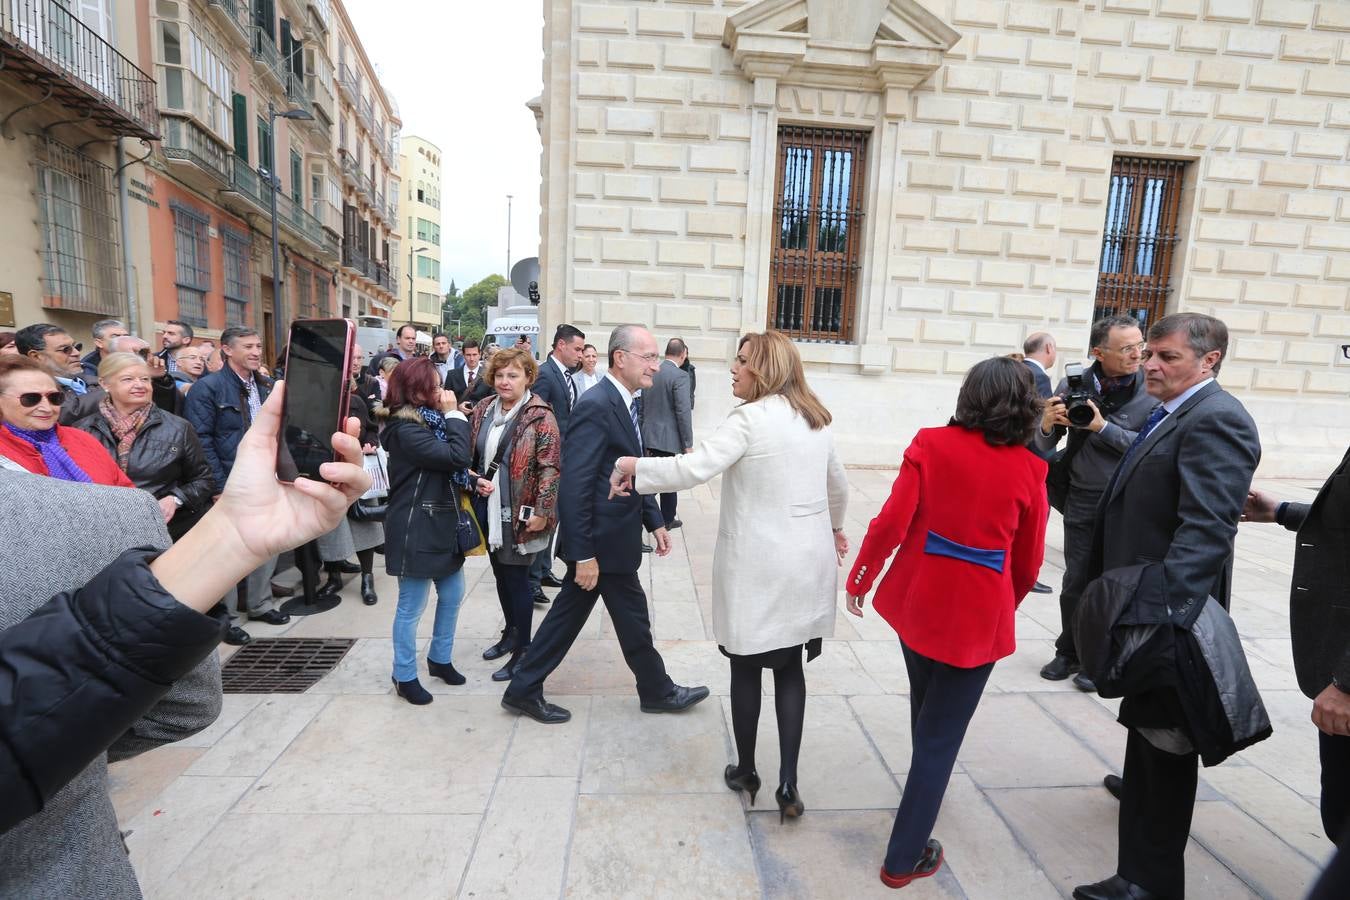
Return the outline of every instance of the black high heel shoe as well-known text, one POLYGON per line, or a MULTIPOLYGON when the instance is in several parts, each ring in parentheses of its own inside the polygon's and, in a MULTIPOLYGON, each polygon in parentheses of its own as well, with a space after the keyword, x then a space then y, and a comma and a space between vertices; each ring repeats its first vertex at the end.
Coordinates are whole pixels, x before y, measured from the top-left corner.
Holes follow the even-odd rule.
POLYGON ((775 792, 775 796, 780 812, 780 825, 784 822, 787 817, 797 818, 803 815, 805 810, 804 805, 793 783, 784 781, 775 792))
POLYGON ((365 573, 361 575, 361 594, 362 600, 365 605, 375 605, 378 601, 378 597, 375 591, 373 573, 365 573))
POLYGON ((724 771, 724 781, 728 788, 738 793, 744 792, 749 794, 750 806, 754 806, 756 795, 761 786, 761 778, 753 771, 737 775, 738 767, 734 765, 728 765, 724 771))

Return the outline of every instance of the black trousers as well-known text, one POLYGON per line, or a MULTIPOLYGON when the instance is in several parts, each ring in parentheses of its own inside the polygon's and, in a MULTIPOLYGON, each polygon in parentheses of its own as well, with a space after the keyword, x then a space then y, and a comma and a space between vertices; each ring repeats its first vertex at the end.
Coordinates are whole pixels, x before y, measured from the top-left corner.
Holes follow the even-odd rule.
POLYGON ((1061 631, 1055 643, 1056 654, 1074 662, 1078 661, 1073 632, 1073 624, 1081 595, 1088 582, 1088 571, 1092 547, 1092 535, 1096 509, 1102 493, 1071 488, 1066 499, 1064 514, 1064 546, 1065 568, 1059 599, 1061 615, 1061 631))
POLYGON ((1350 846, 1350 736, 1338 735, 1329 735, 1318 730, 1321 771, 1321 815, 1325 834, 1343 850, 1350 846))
POLYGON ((568 562, 563 586, 537 630, 529 651, 523 658, 506 692, 510 697, 525 700, 541 697, 544 682, 562 661, 587 621, 597 598, 602 598, 612 621, 627 664, 634 675, 639 696, 646 700, 656 700, 666 696, 674 689, 674 683, 666 672, 662 658, 654 647, 647 607, 647 601, 638 573, 612 574, 601 573, 595 590, 584 591, 575 582, 575 563, 568 562))
MULTIPOLYGON (((659 502, 664 524, 668 526, 676 517, 678 494, 672 492, 659 494, 659 502)), ((676 456, 678 454, 652 449, 647 449, 644 454, 649 457, 663 458, 676 456)))
POLYGON ((489 553, 490 564, 494 576, 499 603, 502 609, 507 630, 516 629, 518 636, 518 648, 528 646, 530 642, 533 610, 533 593, 530 582, 530 565, 509 565, 499 561, 497 553, 489 553))
POLYGON ((914 651, 901 642, 910 684, 912 756, 904 790, 891 834, 885 859, 885 870, 896 875, 911 872, 921 857, 935 822, 963 739, 993 667, 993 663, 973 668, 960 668, 936 661, 914 651))
POLYGON ((1119 815, 1118 875, 1165 898, 1183 898, 1185 889, 1184 854, 1189 836, 1198 779, 1198 756, 1195 752, 1179 755, 1157 749, 1133 727, 1128 732, 1119 815))

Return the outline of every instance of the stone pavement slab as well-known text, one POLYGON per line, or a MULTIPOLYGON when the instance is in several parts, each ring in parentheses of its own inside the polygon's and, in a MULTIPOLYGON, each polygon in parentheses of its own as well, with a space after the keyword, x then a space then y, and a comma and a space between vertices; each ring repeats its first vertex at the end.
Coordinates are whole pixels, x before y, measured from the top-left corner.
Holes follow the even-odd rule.
MULTIPOLYGON (((721 769, 735 757, 730 727, 728 666, 711 633, 711 573, 720 485, 716 482, 683 495, 674 554, 642 566, 657 644, 675 681, 709 686, 715 696, 681 715, 644 715, 608 619, 600 604, 546 688, 549 698, 573 711, 570 724, 546 727, 506 712, 482 652, 501 632, 501 614, 486 561, 470 559, 453 658, 470 683, 454 688, 424 674, 431 607, 419 625, 419 670, 435 702, 417 709, 396 698, 389 681, 397 581, 377 573, 378 605, 365 607, 351 582, 338 609, 280 627, 248 625, 257 636, 353 637, 357 642, 338 667, 303 695, 228 695, 218 722, 189 739, 112 767, 114 798, 143 887, 150 898, 322 897, 493 898, 660 898, 893 896, 876 878, 910 759, 908 681, 896 634, 869 609, 861 620, 840 611, 823 655, 807 666, 807 720, 798 775, 807 815, 780 825, 773 799, 779 756, 771 673, 764 675, 756 764, 765 781, 755 806, 724 788, 721 769)), ((1120 771, 1125 734, 1115 722, 1117 704, 1038 677, 1059 628, 1058 595, 1031 595, 1016 614, 1017 652, 996 665, 958 760, 935 832, 946 848, 947 863, 936 877, 907 887, 904 897, 1055 898, 1111 872, 1115 856, 1117 806, 1100 786, 1102 774, 1120 771)), ((1203 770, 1187 863, 1188 896, 1193 898, 1300 897, 1331 851, 1318 817, 1319 763, 1310 703, 1294 684, 1286 613, 1293 535, 1273 526, 1244 526, 1239 530, 1233 611, 1276 734, 1219 767, 1203 770)), ((849 534, 855 546, 891 489, 894 471, 850 470, 849 534)), ((1042 580, 1057 588, 1062 577, 1062 524, 1052 516, 1042 580)), ((1306 500, 1316 485, 1279 483, 1275 492, 1306 500)))

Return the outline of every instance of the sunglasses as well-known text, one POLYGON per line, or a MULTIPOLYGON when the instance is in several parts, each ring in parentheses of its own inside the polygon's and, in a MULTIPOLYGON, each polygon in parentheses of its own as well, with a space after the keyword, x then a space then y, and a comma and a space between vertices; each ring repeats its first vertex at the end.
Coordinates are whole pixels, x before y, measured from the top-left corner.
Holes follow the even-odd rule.
POLYGON ((64 393, 60 391, 52 391, 50 392, 26 392, 18 395, 10 394, 4 396, 16 397, 23 408, 34 408, 45 398, 51 406, 61 406, 64 400, 64 393))

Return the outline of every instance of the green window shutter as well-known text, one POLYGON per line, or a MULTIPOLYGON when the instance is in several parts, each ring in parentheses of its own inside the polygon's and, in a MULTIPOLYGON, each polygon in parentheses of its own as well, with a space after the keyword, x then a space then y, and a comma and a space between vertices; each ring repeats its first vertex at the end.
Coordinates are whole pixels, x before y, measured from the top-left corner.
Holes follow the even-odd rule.
POLYGON ((303 205, 303 176, 302 171, 303 167, 301 157, 296 151, 292 150, 290 154, 291 172, 291 180, 292 198, 296 204, 303 205))
POLYGON ((248 115, 246 98, 241 94, 235 93, 232 97, 234 150, 237 157, 245 164, 249 163, 247 119, 248 115))

